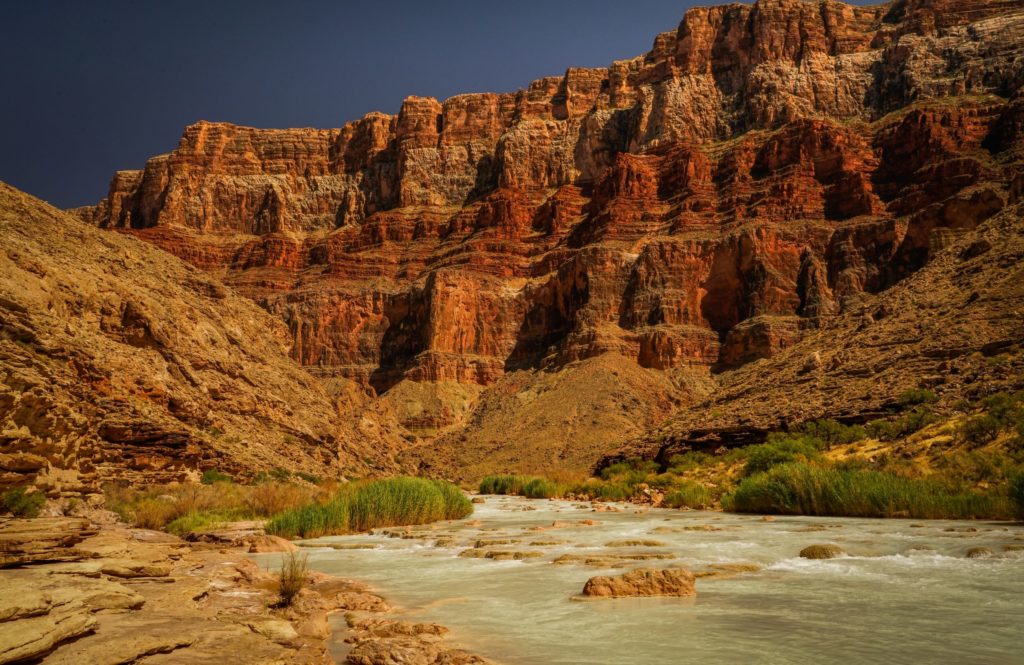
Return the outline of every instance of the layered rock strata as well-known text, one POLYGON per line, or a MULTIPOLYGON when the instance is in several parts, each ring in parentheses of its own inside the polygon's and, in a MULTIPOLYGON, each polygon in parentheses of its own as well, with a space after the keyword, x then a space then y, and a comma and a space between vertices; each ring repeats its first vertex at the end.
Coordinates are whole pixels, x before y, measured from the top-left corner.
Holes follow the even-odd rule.
MULTIPOLYGON (((1020 0, 904 0, 868 7, 798 0, 764 0, 688 11, 676 30, 658 35, 650 53, 603 68, 568 70, 514 93, 460 95, 444 101, 409 97, 395 116, 377 113, 332 130, 266 130, 203 121, 187 128, 175 150, 114 177, 106 200, 75 212, 93 224, 139 237, 223 278, 287 324, 293 358, 320 376, 351 380, 381 395, 412 441, 444 435, 445 454, 459 454, 463 443, 507 415, 515 423, 531 415, 525 407, 499 406, 516 386, 544 384, 543 371, 573 371, 589 360, 616 365, 619 358, 665 376, 671 387, 655 390, 657 379, 592 404, 601 413, 629 403, 641 427, 707 392, 709 372, 729 371, 781 353, 914 274, 958 239, 1007 208, 1020 195, 1024 6, 1020 0)), ((588 436, 579 418, 559 430, 557 447, 588 436)), ((577 466, 595 461, 592 453, 547 453, 543 456, 577 466)))

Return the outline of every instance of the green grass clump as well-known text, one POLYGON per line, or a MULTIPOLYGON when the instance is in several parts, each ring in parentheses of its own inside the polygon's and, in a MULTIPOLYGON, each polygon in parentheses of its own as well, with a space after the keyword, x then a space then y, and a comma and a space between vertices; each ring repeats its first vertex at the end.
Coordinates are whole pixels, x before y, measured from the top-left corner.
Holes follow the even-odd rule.
POLYGON ((832 468, 802 463, 789 463, 743 479, 727 503, 736 512, 867 517, 903 517, 933 519, 959 519, 1004 518, 1010 513, 1010 504, 1006 497, 996 493, 985 493, 959 488, 940 478, 908 478, 878 471, 832 468))
POLYGON ((581 497, 586 497, 593 500, 608 501, 626 501, 630 499, 632 495, 631 490, 622 484, 593 478, 587 480, 572 487, 571 493, 581 497))
POLYGON ((678 488, 666 495, 662 505, 668 508, 680 508, 705 509, 711 507, 713 503, 712 492, 702 484, 691 481, 684 481, 678 488))
POLYGON ((167 522, 163 529, 168 532, 177 535, 182 536, 188 533, 200 531, 212 528, 220 524, 242 518, 234 515, 226 514, 220 514, 205 512, 191 512, 167 522))
POLYGON ((40 492, 28 492, 23 486, 5 491, 0 496, 0 504, 5 512, 10 512, 14 517, 25 518, 33 518, 38 516, 45 502, 45 496, 40 492))
POLYGON ((270 519, 267 523, 265 529, 267 533, 288 538, 315 538, 327 535, 341 534, 349 532, 349 515, 347 502, 343 498, 337 497, 332 500, 322 504, 317 503, 304 505, 284 512, 270 519))
POLYGON ((521 492, 522 496, 529 498, 544 499, 548 499, 563 496, 565 492, 554 482, 544 478, 533 478, 523 486, 521 492))
POLYGON ((327 535, 365 531, 373 528, 422 524, 441 520, 460 519, 472 513, 472 505, 459 488, 448 482, 402 477, 353 483, 344 486, 328 502, 308 504, 282 513, 269 520, 266 528, 268 533, 288 537, 312 538, 327 535))
POLYGON ((527 484, 531 479, 531 477, 522 475, 504 474, 506 475, 494 475, 485 477, 480 483, 479 490, 480 494, 509 495, 517 495, 521 493, 523 486, 527 484))

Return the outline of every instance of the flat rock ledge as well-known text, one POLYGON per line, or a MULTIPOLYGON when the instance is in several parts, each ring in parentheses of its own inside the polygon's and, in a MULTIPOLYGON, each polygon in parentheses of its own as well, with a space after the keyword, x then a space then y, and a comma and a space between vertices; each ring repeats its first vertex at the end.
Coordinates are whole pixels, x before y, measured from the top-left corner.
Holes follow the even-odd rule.
POLYGON ((696 596, 696 590, 694 585, 695 577, 690 571, 678 568, 660 570, 646 569, 637 569, 618 576, 597 576, 589 579, 583 588, 582 596, 589 598, 606 598, 664 596, 689 597, 696 596))
POLYGON ((227 662, 266 664, 334 665, 328 646, 332 636, 327 617, 333 612, 345 612, 350 626, 344 638, 354 644, 346 662, 362 665, 421 664, 483 665, 488 661, 444 644, 445 628, 431 624, 411 624, 390 620, 391 607, 362 583, 312 572, 307 575, 306 585, 290 608, 277 608, 277 576, 244 556, 251 551, 286 551, 294 547, 248 527, 188 542, 166 534, 127 527, 105 519, 49 518, 28 520, 0 519, 0 664, 28 662, 67 665, 151 662, 163 665, 222 665, 227 662))

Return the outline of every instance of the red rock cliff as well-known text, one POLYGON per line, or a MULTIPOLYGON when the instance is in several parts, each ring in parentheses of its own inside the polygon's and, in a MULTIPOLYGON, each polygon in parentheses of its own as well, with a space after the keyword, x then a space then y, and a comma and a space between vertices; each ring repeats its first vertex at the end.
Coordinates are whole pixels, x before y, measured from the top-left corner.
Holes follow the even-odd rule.
POLYGON ((293 356, 320 374, 351 377, 384 391, 403 379, 488 385, 512 368, 552 366, 613 351, 654 369, 730 367, 773 354, 856 301, 861 293, 882 291, 924 265, 934 251, 1003 208, 1021 157, 1023 3, 1019 0, 909 0, 871 7, 797 0, 762 0, 688 11, 676 31, 658 35, 649 54, 602 69, 572 69, 515 93, 462 95, 443 101, 409 97, 396 117, 375 113, 335 130, 264 130, 203 121, 187 128, 175 151, 114 177, 107 199, 78 213, 95 224, 137 235, 203 268, 225 273, 227 282, 285 320, 294 338, 293 356))

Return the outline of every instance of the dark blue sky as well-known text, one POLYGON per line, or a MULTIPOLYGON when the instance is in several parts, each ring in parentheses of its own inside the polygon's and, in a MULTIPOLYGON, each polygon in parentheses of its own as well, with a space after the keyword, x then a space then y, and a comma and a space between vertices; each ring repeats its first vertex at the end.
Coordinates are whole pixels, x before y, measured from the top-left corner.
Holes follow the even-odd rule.
POLYGON ((63 208, 94 203, 105 195, 110 177, 116 169, 141 168, 147 157, 173 150, 184 126, 200 119, 267 127, 337 127, 372 110, 396 113, 403 97, 414 94, 442 98, 466 92, 515 90, 542 76, 560 74, 569 66, 600 66, 647 51, 658 32, 675 29, 689 3, 678 0, 561 0, 336 2, 192 1, 2 1, 0 40, 4 98, 0 103, 0 179, 63 208))
POLYGON ((601 66, 646 52, 659 32, 675 29, 688 7, 725 0, 455 0, 332 1, 202 0, 0 0, 0 58, 4 96, 0 98, 0 179, 63 208, 94 203, 104 196, 114 170, 141 168, 148 157, 173 150, 184 126, 201 119, 267 127, 338 127, 373 110, 396 113, 403 98, 414 94, 441 98, 468 92, 515 90, 542 76, 562 74, 568 66, 601 66))

